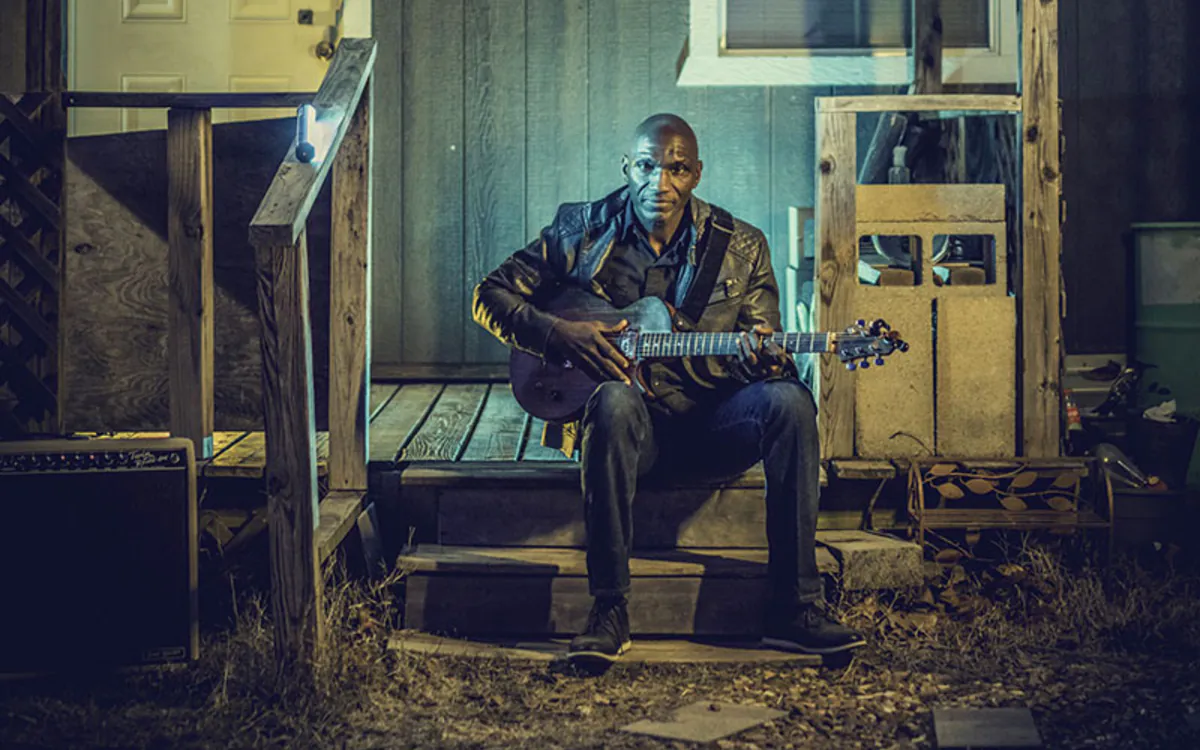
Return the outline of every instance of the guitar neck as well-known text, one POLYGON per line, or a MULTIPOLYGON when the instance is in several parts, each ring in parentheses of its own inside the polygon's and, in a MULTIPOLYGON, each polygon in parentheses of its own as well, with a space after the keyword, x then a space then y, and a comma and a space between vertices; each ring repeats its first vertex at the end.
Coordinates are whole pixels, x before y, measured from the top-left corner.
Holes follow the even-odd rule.
MULTIPOLYGON (((685 332, 681 333, 646 333, 638 335, 637 358, 655 358, 697 356, 735 356, 739 350, 737 342, 742 333, 715 333, 685 332)), ((788 353, 821 353, 830 351, 834 337, 827 333, 776 333, 770 338, 788 353)))

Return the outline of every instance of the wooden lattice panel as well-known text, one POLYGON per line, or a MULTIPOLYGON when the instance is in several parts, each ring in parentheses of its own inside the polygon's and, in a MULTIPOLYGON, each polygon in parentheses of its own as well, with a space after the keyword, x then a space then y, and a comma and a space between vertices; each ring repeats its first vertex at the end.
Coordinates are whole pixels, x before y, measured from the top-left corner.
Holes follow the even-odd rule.
POLYGON ((65 129, 59 96, 46 93, 33 93, 22 96, 0 95, 0 437, 8 438, 30 433, 55 431, 57 412, 57 373, 60 240, 63 219, 61 207, 65 129))

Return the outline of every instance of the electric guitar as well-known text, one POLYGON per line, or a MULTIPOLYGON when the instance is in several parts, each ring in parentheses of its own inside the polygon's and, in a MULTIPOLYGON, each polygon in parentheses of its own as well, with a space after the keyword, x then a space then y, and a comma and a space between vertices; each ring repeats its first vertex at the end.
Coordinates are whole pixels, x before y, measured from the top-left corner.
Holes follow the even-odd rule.
MULTIPOLYGON (((538 306, 543 311, 568 320, 581 321, 599 321, 612 326, 626 319, 630 325, 611 339, 614 345, 630 363, 636 374, 635 383, 647 391, 639 366, 649 360, 697 356, 737 356, 739 332, 675 332, 672 309, 658 297, 647 297, 619 310, 605 300, 584 290, 569 288, 548 303, 538 306)), ((510 358, 510 378, 515 399, 527 413, 550 422, 567 422, 579 417, 599 382, 569 362, 555 363, 513 348, 510 358)), ((886 357, 897 351, 907 351, 909 345, 881 319, 868 325, 863 320, 839 333, 776 333, 770 338, 788 353, 834 353, 852 370, 884 365, 886 357)))

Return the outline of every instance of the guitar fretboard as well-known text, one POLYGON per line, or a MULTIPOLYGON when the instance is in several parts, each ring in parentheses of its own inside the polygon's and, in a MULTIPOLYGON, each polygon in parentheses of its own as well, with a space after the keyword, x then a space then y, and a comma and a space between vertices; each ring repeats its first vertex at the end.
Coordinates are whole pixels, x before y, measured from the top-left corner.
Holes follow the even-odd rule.
MULTIPOLYGON (((737 354, 740 333, 647 333, 638 335, 637 358, 652 358, 698 356, 732 356, 737 354)), ((777 333, 771 337, 773 341, 790 353, 819 353, 827 351, 830 337, 825 333, 777 333)))

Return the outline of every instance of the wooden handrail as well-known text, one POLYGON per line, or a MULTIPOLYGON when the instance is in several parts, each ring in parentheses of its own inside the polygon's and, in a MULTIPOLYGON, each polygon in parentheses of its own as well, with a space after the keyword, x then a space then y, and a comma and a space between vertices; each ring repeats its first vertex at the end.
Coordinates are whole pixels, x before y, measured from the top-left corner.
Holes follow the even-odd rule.
POLYGON ((294 139, 250 225, 250 239, 255 248, 263 370, 264 431, 267 450, 266 482, 276 656, 281 670, 297 667, 309 678, 321 644, 321 561, 348 527, 367 490, 370 299, 370 200, 371 76, 377 47, 372 39, 343 39, 313 102, 318 118, 337 118, 327 153, 310 163, 297 160, 294 139), (325 178, 333 170, 330 314, 330 485, 340 512, 320 514, 316 472, 313 375, 306 239, 307 218, 325 178))
POLYGON ((251 223, 250 240, 255 247, 278 247, 295 243, 303 229, 309 213, 333 161, 368 81, 376 55, 376 42, 372 39, 358 39, 346 38, 340 43, 331 65, 312 103, 320 118, 323 113, 337 113, 340 118, 328 148, 328 152, 322 160, 305 163, 295 159, 295 142, 279 168, 251 223))
POLYGON ((65 96, 65 106, 79 108, 168 108, 191 109, 248 108, 295 108, 314 100, 316 94, 312 92, 197 92, 193 93, 171 92, 67 92, 65 96))

